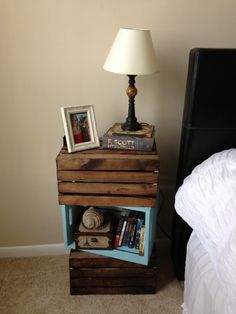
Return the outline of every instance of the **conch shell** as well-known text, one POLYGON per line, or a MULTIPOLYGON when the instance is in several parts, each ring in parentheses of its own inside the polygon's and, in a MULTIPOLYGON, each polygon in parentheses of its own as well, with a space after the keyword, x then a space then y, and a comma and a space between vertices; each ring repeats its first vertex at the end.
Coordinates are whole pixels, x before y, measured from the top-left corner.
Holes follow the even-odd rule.
POLYGON ((84 213, 82 217, 82 221, 84 225, 87 229, 96 229, 101 226, 103 225, 104 221, 104 216, 102 212, 98 209, 93 207, 89 207, 84 213))

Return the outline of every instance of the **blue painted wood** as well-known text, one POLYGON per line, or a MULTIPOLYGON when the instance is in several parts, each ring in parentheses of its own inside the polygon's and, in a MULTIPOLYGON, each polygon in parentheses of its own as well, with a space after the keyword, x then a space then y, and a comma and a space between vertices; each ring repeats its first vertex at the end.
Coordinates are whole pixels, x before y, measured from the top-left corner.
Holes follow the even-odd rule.
MULTIPOLYGON (((152 249, 155 241, 156 233, 156 220, 158 208, 144 207, 128 207, 102 207, 101 210, 107 211, 120 212, 124 208, 131 209, 129 210, 144 212, 145 214, 145 220, 144 251, 144 256, 140 256, 137 249, 133 248, 133 249, 126 246, 122 246, 112 250, 80 250, 82 251, 99 254, 105 256, 115 258, 140 264, 147 265, 152 252, 152 249)), ((74 235, 78 222, 78 218, 79 206, 61 205, 62 223, 63 226, 64 242, 65 247, 75 249, 76 247, 74 240, 74 235)))
POLYGON ((61 210, 62 220, 63 232, 64 242, 64 246, 71 249, 75 249, 75 243, 73 239, 77 224, 78 224, 78 206, 68 205, 62 205, 60 206, 61 210))

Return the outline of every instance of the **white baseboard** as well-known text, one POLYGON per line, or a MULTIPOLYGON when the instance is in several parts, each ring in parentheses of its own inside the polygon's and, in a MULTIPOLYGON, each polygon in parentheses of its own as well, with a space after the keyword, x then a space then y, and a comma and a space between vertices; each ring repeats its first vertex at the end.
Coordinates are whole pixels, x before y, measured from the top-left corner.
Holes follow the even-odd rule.
POLYGON ((9 257, 20 257, 45 256, 62 255, 69 254, 69 250, 65 248, 63 243, 59 244, 52 244, 40 245, 26 246, 6 247, 0 247, 0 258, 9 257))

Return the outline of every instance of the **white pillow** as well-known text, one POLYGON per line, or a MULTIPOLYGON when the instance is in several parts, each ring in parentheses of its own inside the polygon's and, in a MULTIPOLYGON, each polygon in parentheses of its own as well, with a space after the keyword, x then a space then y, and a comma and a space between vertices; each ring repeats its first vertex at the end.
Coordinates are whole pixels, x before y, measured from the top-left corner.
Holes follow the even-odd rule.
POLYGON ((175 208, 177 212, 195 231, 199 239, 209 254, 215 269, 224 287, 225 292, 233 303, 236 304, 236 210, 236 149, 231 149, 217 153, 213 155, 194 169, 192 173, 185 179, 183 184, 176 193, 175 202, 175 208))

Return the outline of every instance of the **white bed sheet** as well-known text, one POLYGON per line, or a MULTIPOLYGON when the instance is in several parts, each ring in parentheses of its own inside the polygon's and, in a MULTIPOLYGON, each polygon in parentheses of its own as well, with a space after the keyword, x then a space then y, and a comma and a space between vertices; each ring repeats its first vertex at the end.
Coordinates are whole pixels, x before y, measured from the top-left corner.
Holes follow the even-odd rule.
POLYGON ((185 274, 184 295, 183 314, 226 314, 231 313, 228 308, 222 291, 222 287, 219 282, 218 278, 215 273, 214 269, 209 256, 207 252, 199 240, 195 232, 193 231, 189 240, 187 247, 186 267, 185 274))

